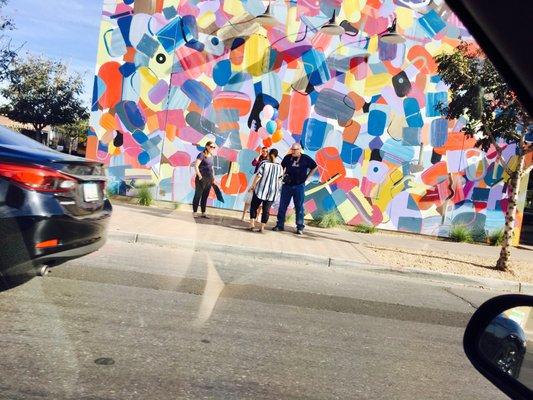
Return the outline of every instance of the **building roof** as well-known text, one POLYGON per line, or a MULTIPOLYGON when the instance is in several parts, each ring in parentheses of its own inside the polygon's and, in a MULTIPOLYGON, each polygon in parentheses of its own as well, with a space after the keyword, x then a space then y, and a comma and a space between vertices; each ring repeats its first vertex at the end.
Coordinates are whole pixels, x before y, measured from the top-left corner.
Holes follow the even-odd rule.
MULTIPOLYGON (((35 130, 33 126, 30 124, 23 124, 12 120, 4 116, 0 115, 0 125, 13 129, 22 129, 31 130, 31 131, 35 130)), ((43 130, 43 132, 48 132, 52 131, 52 130, 51 126, 46 126, 43 130)))

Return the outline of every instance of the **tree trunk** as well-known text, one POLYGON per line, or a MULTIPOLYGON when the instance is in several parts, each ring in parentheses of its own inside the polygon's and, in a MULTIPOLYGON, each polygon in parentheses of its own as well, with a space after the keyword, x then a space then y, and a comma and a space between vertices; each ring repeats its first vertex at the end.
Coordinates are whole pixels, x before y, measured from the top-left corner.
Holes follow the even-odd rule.
POLYGON ((499 258, 496 265, 496 269, 503 271, 507 271, 509 269, 510 249, 513 233, 517 207, 518 190, 519 190, 522 173, 525 158, 521 147, 520 151, 517 169, 511 175, 509 181, 509 187, 510 189, 508 206, 506 214, 503 241, 499 258))

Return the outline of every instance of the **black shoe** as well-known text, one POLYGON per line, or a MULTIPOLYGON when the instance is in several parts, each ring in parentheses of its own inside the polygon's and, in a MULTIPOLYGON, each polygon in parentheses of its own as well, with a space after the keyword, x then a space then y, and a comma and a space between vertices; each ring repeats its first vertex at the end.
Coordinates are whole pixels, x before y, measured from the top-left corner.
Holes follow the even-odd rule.
POLYGON ((303 235, 303 230, 299 229, 297 229, 296 234, 299 235, 303 235))
POLYGON ((277 226, 275 226, 272 230, 276 232, 284 231, 284 229, 277 226))

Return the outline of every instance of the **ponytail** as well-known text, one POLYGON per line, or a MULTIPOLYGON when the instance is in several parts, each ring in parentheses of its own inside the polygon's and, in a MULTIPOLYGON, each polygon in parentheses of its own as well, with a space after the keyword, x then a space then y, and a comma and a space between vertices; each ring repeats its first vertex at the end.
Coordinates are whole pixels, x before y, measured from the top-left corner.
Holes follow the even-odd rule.
POLYGON ((270 150, 268 155, 270 162, 275 163, 276 160, 278 156, 278 150, 274 148, 270 150))

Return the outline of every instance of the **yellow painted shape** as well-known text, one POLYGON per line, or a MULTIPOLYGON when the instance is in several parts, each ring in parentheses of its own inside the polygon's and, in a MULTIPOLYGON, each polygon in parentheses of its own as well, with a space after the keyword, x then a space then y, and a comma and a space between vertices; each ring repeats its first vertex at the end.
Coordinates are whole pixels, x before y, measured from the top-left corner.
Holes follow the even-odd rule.
POLYGON ((224 0, 223 5, 223 10, 227 13, 233 16, 236 16, 241 15, 246 12, 243 7, 242 2, 241 0, 224 0))
POLYGON ((361 17, 361 11, 360 4, 358 0, 351 0, 347 1, 344 1, 342 5, 342 10, 344 14, 345 19, 351 22, 358 22, 361 17))
POLYGON ((404 178, 403 174, 400 168, 396 168, 390 172, 388 177, 381 185, 380 183, 378 193, 373 203, 378 206, 383 213, 392 199, 394 197, 402 191, 404 186, 403 184, 404 178))
POLYGON ((286 24, 286 31, 285 36, 286 34, 287 41, 295 43, 294 42, 300 37, 304 34, 299 32, 301 27, 303 27, 305 33, 305 26, 299 22, 297 12, 297 6, 289 6, 287 10, 286 24))
POLYGON ((266 72, 269 66, 270 46, 268 38, 259 34, 254 34, 245 42, 244 63, 247 70, 252 76, 261 76, 266 72))
POLYGON ((353 204, 348 200, 344 200, 341 204, 337 206, 337 211, 339 212, 343 219, 345 223, 348 222, 357 216, 358 214, 357 210, 353 204))
POLYGON ((367 49, 368 53, 372 54, 378 51, 378 49, 379 39, 377 35, 375 35, 370 38, 368 47, 367 49))
POLYGON ((397 139, 402 139, 403 135, 403 128, 407 126, 407 123, 404 116, 393 112, 390 126, 387 128, 389 133, 394 139, 399 140, 397 139))
POLYGON ((106 20, 102 20, 100 27, 99 39, 98 43, 97 62, 99 66, 108 61, 110 61, 111 58, 108 53, 105 45, 104 34, 111 29, 115 29, 117 25, 113 25, 113 24, 106 20))
POLYGON ((171 71, 175 58, 173 53, 167 53, 160 44, 154 55, 150 60, 148 66, 158 81, 160 80, 164 80, 168 81, 170 77, 171 71), (162 54, 166 57, 165 63, 161 64, 156 61, 157 55, 162 54))
POLYGON ((151 169, 134 168, 130 168, 125 170, 125 178, 131 178, 140 176, 143 178, 148 179, 152 179, 152 173, 151 169))
POLYGON ((414 20, 414 11, 411 9, 404 7, 396 7, 395 11, 397 20, 398 27, 402 29, 403 30, 407 29, 413 26, 414 20))
POLYGON ((149 68, 145 67, 140 67, 138 71, 140 75, 140 96, 143 101, 154 111, 161 111, 163 106, 164 101, 158 104, 154 104, 149 97, 149 92, 154 86, 158 81, 157 77, 154 74, 149 68))
POLYGON ((171 178, 173 174, 174 168, 169 164, 161 164, 159 172, 160 177, 161 181, 163 179, 171 178))
POLYGON ((372 96, 380 93, 383 88, 391 83, 391 75, 388 73, 379 73, 381 74, 371 75, 366 78, 364 92, 364 96, 372 96))
POLYGON ((372 205, 367 201, 364 195, 361 191, 359 187, 355 186, 351 191, 351 192, 356 198, 364 209, 369 215, 372 215, 373 213, 372 205))
POLYGON ((216 17, 214 13, 211 11, 207 11, 206 13, 199 15, 201 16, 197 19, 197 23, 200 28, 204 29, 208 27, 213 23, 216 21, 216 17))
POLYGON ((345 84, 349 90, 354 92, 357 93, 363 93, 365 89, 365 80, 363 79, 358 80, 356 79, 354 74, 348 71, 345 75, 345 84))

